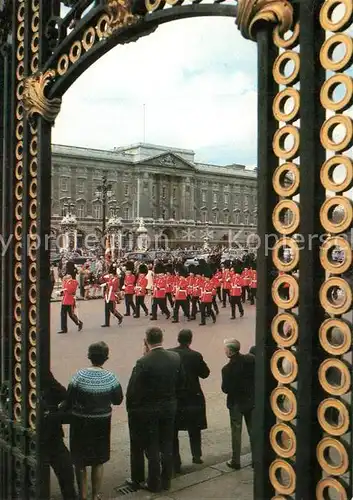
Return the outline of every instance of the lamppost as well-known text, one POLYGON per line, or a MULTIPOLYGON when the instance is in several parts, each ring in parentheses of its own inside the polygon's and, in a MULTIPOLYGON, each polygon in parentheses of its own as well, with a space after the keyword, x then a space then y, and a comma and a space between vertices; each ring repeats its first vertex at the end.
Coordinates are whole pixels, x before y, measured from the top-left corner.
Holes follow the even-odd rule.
POLYGON ((76 217, 72 213, 73 207, 74 209, 75 204, 68 199, 63 206, 63 218, 60 223, 62 231, 65 235, 66 243, 66 250, 70 251, 71 248, 76 249, 77 245, 77 221, 76 217))
POLYGON ((115 206, 111 208, 111 216, 107 223, 107 231, 109 239, 109 247, 111 252, 112 258, 115 256, 115 251, 116 247, 115 245, 117 239, 118 247, 118 258, 120 255, 122 244, 122 225, 121 218, 117 217, 117 207, 115 206))
POLYGON ((102 232, 104 236, 106 229, 106 219, 107 201, 111 198, 113 194, 112 189, 112 184, 108 183, 106 174, 104 174, 102 180, 102 184, 98 186, 97 186, 96 190, 95 195, 98 200, 102 202, 102 232))

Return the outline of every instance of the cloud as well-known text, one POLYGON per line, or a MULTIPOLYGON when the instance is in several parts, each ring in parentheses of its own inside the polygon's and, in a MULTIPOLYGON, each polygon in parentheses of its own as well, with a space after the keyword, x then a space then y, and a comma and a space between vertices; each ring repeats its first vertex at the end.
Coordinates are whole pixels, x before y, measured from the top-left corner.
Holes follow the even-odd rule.
POLYGON ((53 132, 53 142, 88 147, 110 149, 144 140, 144 104, 145 108, 145 136, 146 142, 175 147, 195 149, 198 160, 216 163, 256 163, 256 132, 257 110, 256 73, 256 44, 243 39, 235 26, 234 19, 224 18, 196 19, 168 23, 159 27, 155 33, 134 43, 116 47, 87 70, 65 94, 61 112, 57 119, 53 132))

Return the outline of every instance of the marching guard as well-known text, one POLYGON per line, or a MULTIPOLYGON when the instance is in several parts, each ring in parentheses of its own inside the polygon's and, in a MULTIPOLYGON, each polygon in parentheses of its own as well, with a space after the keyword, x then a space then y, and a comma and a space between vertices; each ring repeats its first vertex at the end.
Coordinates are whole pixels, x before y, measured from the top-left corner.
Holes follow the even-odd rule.
POLYGON ((118 312, 116 306, 117 306, 119 289, 119 279, 116 273, 116 268, 114 265, 110 265, 109 274, 104 276, 103 278, 105 282, 102 287, 105 287, 105 322, 102 327, 110 327, 110 316, 111 314, 117 318, 120 326, 123 320, 123 316, 118 312))
POLYGON ((136 304, 136 308, 134 318, 140 318, 140 309, 142 308, 145 313, 145 316, 148 316, 148 310, 145 304, 145 299, 147 288, 148 281, 146 276, 148 272, 148 269, 146 265, 142 264, 139 268, 139 274, 136 283, 135 290, 136 304))
POLYGON ((230 284, 231 280, 230 269, 230 263, 231 262, 227 261, 224 263, 224 267, 222 275, 222 307, 225 308, 226 306, 227 298, 227 296, 229 301, 230 291, 230 284))
POLYGON ((210 279, 211 274, 209 270, 205 269, 203 274, 204 282, 202 286, 201 297, 200 309, 201 315, 201 319, 200 326, 204 326, 206 323, 206 317, 210 316, 215 324, 216 320, 216 316, 212 308, 213 295, 214 287, 210 279))
POLYGON ((63 284, 63 295, 61 309, 61 329, 57 334, 63 334, 67 333, 68 329, 67 324, 67 318, 68 314, 71 319, 78 327, 78 331, 81 331, 83 327, 83 322, 79 319, 75 313, 76 305, 76 293, 78 286, 77 280, 73 278, 72 274, 67 274, 63 279, 62 286, 63 284))
POLYGON ((124 285, 125 305, 126 309, 125 316, 130 316, 130 309, 132 309, 134 314, 136 314, 136 307, 134 301, 135 286, 136 278, 133 273, 134 267, 134 262, 126 262, 126 271, 124 281, 124 285))
POLYGON ((243 317, 244 313, 242 302, 242 277, 238 274, 233 274, 231 281, 230 295, 231 313, 231 319, 236 319, 236 306, 239 308, 240 317, 243 317))
POLYGON ((177 268, 178 276, 175 285, 174 299, 173 319, 173 323, 179 323, 179 308, 181 307, 184 313, 188 320, 190 320, 189 308, 188 295, 188 281, 186 277, 186 271, 183 265, 177 268))
POLYGON ((156 264, 154 273, 153 294, 150 320, 157 320, 157 308, 160 308, 161 312, 165 314, 167 319, 171 318, 170 317, 170 313, 166 304, 166 277, 164 273, 164 267, 160 264, 156 264))
POLYGON ((257 271, 255 270, 251 270, 251 277, 249 286, 250 294, 250 301, 251 305, 254 305, 256 297, 257 285, 257 271))

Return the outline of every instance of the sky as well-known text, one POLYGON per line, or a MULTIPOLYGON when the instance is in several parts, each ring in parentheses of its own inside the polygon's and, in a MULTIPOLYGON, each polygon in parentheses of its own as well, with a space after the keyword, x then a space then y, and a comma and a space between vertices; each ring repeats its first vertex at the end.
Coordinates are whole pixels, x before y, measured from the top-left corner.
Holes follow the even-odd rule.
POLYGON ((64 95, 61 111, 56 121, 52 137, 53 143, 101 149, 111 149, 139 142, 143 142, 194 150, 196 154, 196 161, 220 164, 240 163, 252 167, 256 165, 257 133, 257 96, 256 85, 257 61, 256 44, 242 38, 232 18, 195 18, 165 24, 159 27, 155 33, 130 44, 116 47, 85 71, 64 95))

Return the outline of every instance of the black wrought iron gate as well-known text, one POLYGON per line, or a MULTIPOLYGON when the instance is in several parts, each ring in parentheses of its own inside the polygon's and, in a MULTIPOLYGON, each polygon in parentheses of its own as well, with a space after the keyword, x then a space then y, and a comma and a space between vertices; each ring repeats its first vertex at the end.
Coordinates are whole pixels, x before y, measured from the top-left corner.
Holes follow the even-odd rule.
POLYGON ((353 166, 350 149, 353 144, 352 106, 353 98, 352 70, 353 50, 352 34, 353 10, 352 0, 239 0, 237 7, 227 0, 204 4, 202 0, 80 0, 63 2, 70 6, 65 16, 60 15, 60 0, 3 0, 0 4, 0 78, 2 119, 0 127, 1 177, 1 342, 0 499, 47 499, 49 495, 48 468, 43 459, 40 440, 42 423, 41 384, 50 366, 50 305, 49 250, 51 195, 51 127, 60 109, 62 95, 82 72, 112 47, 151 34, 161 23, 194 16, 227 16, 235 18, 242 35, 258 43, 258 203, 259 207, 258 230, 261 241, 258 266, 258 276, 255 444, 255 480, 254 499, 259 500, 348 498, 352 497, 351 385, 352 323, 347 314, 352 308, 351 280, 347 274, 351 269, 352 255, 350 240, 345 236, 352 226, 353 212, 350 190, 353 185, 353 166), (347 172, 344 180, 331 174, 341 164, 347 172), (345 250, 339 261, 332 258, 333 249, 345 250), (284 258, 284 248, 290 249, 290 260, 284 258), (334 133, 339 125, 343 130, 338 137, 334 133))

